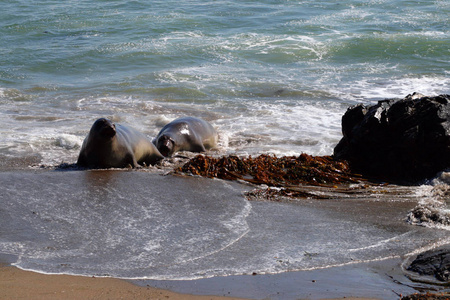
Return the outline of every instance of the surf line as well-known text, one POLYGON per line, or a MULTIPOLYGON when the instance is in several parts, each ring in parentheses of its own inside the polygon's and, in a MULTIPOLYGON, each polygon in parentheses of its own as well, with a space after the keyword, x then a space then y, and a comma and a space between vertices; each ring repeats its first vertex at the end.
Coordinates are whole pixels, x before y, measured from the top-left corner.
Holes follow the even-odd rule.
POLYGON ((382 246, 388 243, 393 240, 395 240, 401 237, 403 237, 409 235, 413 233, 414 232, 410 231, 399 235, 397 235, 393 237, 388 239, 382 240, 372 245, 367 246, 359 248, 350 249, 347 251, 351 252, 355 252, 357 251, 364 250, 374 248, 382 246))
MULTIPOLYGON (((236 243, 240 240, 250 232, 250 229, 247 222, 245 221, 246 219, 249 215, 252 209, 252 206, 249 201, 245 201, 245 205, 240 215, 243 220, 245 224, 246 230, 239 236, 222 247, 218 249, 205 254, 198 257, 196 257, 186 260, 182 262, 176 263, 173 265, 177 265, 205 258, 206 257, 213 255, 222 251, 230 247, 236 243)), ((228 227, 230 226, 224 225, 228 227)))

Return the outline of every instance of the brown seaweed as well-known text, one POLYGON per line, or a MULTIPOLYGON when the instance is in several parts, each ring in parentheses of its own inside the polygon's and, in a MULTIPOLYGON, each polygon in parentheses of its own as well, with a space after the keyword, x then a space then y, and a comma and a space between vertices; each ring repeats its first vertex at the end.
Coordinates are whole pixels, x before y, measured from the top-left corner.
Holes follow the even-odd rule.
POLYGON ((174 170, 176 173, 189 174, 212 178, 218 178, 228 180, 239 180, 259 185, 263 184, 272 187, 278 187, 282 188, 279 192, 275 191, 270 192, 286 197, 307 197, 309 196, 289 188, 303 184, 312 185, 323 185, 330 186, 347 183, 358 183, 364 180, 360 175, 352 173, 347 162, 343 160, 337 160, 330 156, 313 156, 306 154, 302 154, 299 156, 287 156, 279 157, 272 155, 263 154, 256 157, 240 157, 233 155, 218 157, 213 157, 202 155, 197 155, 182 166, 174 170))

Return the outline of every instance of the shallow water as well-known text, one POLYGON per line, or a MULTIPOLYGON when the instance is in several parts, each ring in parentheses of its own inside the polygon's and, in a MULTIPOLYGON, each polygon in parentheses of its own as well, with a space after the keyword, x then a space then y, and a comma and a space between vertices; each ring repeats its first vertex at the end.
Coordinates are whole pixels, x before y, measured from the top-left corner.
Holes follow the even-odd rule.
POLYGON ((46 273, 61 273, 129 278, 158 279, 192 279, 231 275, 277 273, 291 271, 312 270, 358 263, 405 257, 419 251, 449 242, 447 230, 410 225, 406 221, 407 212, 417 204, 419 198, 411 194, 413 188, 401 187, 380 191, 364 188, 364 197, 332 197, 328 200, 304 199, 289 203, 247 201, 242 192, 250 187, 224 181, 192 177, 164 176, 146 171, 100 171, 66 171, 4 172, 0 174, 2 180, 0 252, 17 257, 14 266, 46 273))

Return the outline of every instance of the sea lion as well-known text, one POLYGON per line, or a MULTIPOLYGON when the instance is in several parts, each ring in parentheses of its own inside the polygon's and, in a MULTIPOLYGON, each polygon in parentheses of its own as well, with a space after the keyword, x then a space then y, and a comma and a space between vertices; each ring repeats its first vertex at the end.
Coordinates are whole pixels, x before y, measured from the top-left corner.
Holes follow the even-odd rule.
POLYGON ((112 168, 137 167, 144 164, 148 165, 153 164, 162 159, 163 157, 150 140, 145 135, 133 128, 119 124, 115 124, 111 121, 104 118, 100 118, 94 122, 89 132, 82 145, 78 159, 77 165, 84 167, 101 168, 112 168))
POLYGON ((154 141, 157 148, 163 156, 170 156, 174 153, 180 151, 205 152, 206 150, 216 146, 217 142, 217 133, 210 123, 198 118, 190 117, 182 117, 171 122, 164 126, 159 133, 154 141))

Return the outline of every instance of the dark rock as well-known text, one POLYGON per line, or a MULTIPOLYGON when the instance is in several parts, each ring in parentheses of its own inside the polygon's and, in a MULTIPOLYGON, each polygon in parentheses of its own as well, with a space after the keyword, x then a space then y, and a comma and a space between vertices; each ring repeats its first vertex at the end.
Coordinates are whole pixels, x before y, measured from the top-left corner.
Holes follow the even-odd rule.
POLYGON ((449 300, 450 298, 450 294, 446 293, 440 294, 431 293, 427 293, 423 294, 416 293, 414 294, 402 297, 401 300, 449 300))
POLYGON ((450 167, 450 95, 444 95, 429 97, 414 93, 402 99, 383 100, 372 106, 358 105, 349 108, 342 119, 342 127, 343 137, 334 150, 334 158, 349 160, 352 169, 366 176, 387 180, 412 183, 432 177, 438 172, 450 167))
POLYGON ((407 269, 409 271, 414 272, 422 276, 431 276, 435 277, 438 281, 449 283, 450 281, 450 245, 445 247, 437 250, 431 250, 418 255, 414 261, 410 265, 407 269))

